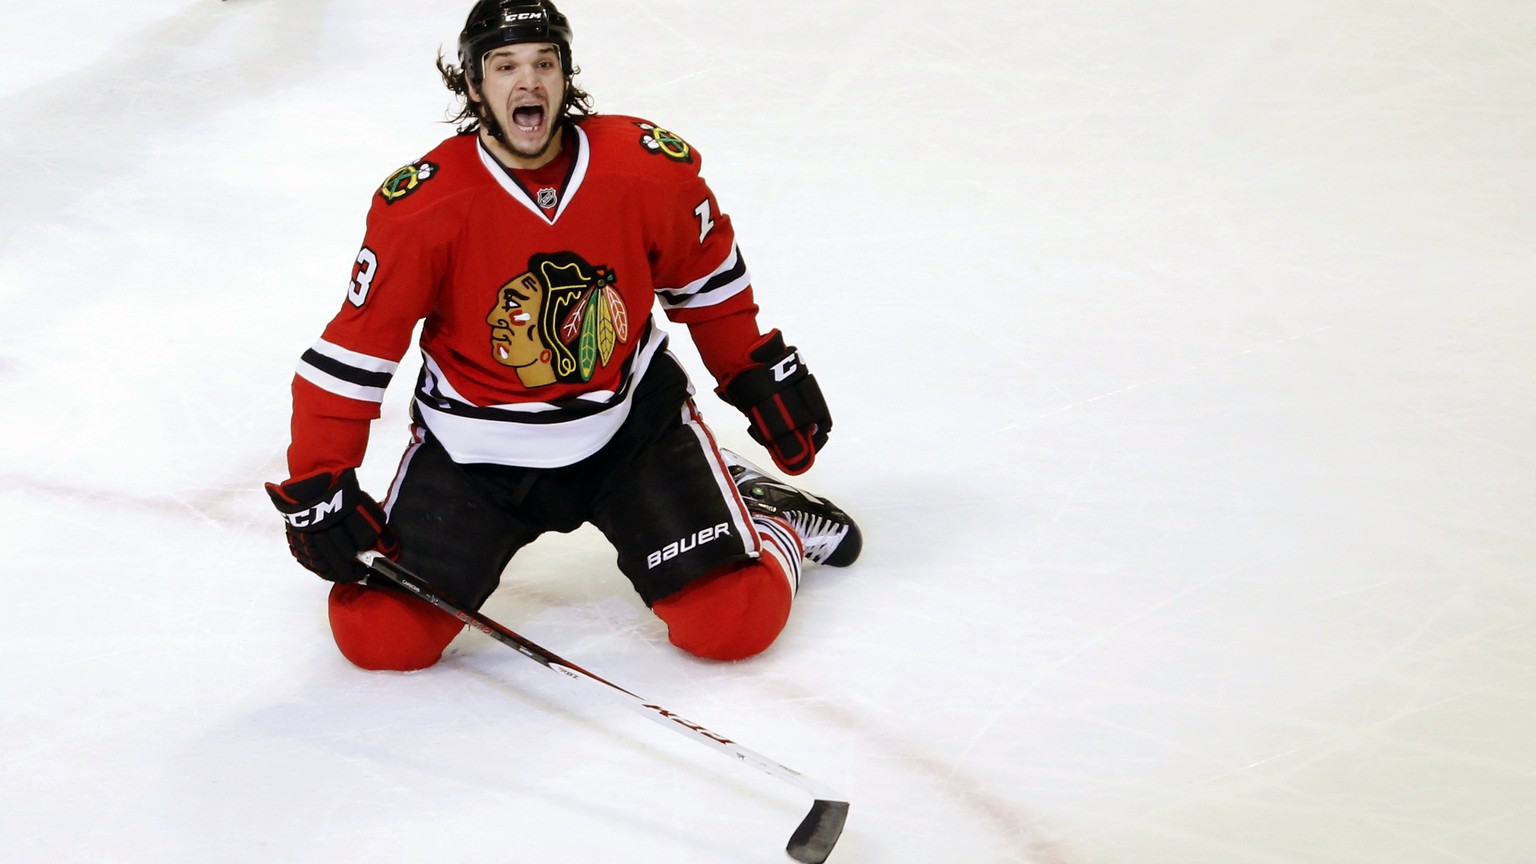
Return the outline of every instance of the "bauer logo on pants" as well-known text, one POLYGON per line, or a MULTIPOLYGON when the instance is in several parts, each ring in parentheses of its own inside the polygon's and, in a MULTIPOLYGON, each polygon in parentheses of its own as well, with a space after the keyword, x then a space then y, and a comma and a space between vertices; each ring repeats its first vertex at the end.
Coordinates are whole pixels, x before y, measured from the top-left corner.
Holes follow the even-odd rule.
POLYGON ((653 569, 662 563, 700 546, 725 536, 730 536, 730 530, 727 523, 721 523, 712 527, 703 529, 669 544, 661 549, 654 551, 647 556, 647 569, 653 569))

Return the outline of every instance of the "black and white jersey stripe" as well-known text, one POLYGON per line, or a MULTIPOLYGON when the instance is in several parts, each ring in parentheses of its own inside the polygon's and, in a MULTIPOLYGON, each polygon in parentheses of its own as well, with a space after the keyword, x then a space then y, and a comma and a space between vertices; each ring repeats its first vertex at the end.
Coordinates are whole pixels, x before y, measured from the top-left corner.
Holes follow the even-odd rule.
POLYGON ((385 391, 398 367, 397 362, 352 351, 321 339, 302 355, 296 371, 298 376, 328 392, 354 400, 378 403, 383 401, 385 391))
POLYGON ((626 359, 620 386, 615 390, 598 390, 556 403, 530 402, 476 406, 457 392, 436 359, 425 354, 415 400, 416 415, 457 462, 502 464, 539 468, 561 467, 586 458, 606 444, 628 416, 637 384, 659 356, 681 367, 666 349, 667 335, 649 319, 636 350, 626 359))
POLYGON ((731 252, 715 270, 701 278, 677 288, 658 287, 655 292, 666 310, 708 307, 725 301, 747 289, 752 282, 739 248, 733 245, 731 252))

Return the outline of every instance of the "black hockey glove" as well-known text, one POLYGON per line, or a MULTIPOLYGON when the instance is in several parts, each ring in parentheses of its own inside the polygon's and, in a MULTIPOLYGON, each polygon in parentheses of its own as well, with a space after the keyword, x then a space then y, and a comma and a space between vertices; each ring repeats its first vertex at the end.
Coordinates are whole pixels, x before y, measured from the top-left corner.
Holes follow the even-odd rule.
POLYGON ((354 470, 349 469, 337 475, 326 472, 280 484, 267 483, 266 488, 275 506, 283 514, 290 551, 301 565, 327 580, 335 582, 356 582, 368 575, 368 568, 354 558, 359 551, 375 549, 392 558, 398 554, 398 544, 379 504, 359 488, 354 470))
POLYGON ((780 332, 774 329, 759 341, 749 354, 755 364, 735 374, 715 391, 720 397, 747 416, 750 436, 766 448, 779 468, 792 475, 803 473, 813 465, 816 452, 825 445, 833 424, 823 395, 814 377, 808 371, 794 347, 786 347, 780 332))

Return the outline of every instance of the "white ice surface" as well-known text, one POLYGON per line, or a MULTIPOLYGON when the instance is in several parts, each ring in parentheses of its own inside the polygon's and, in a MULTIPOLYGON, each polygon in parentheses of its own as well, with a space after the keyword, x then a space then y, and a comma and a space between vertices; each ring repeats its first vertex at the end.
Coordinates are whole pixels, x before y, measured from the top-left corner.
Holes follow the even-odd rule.
MULTIPOLYGON (((834 864, 1529 864, 1536 855, 1536 6, 1514 0, 1054 2, 567 0, 585 84, 605 110, 650 116, 693 140, 753 267, 764 317, 802 347, 835 408, 834 442, 806 481, 861 517, 868 548, 851 570, 811 572, 787 632, 764 657, 725 666, 683 657, 629 590, 595 532, 547 539, 518 557, 487 613, 601 674, 846 793, 854 807, 834 864)), ((599 702, 482 636, 463 635, 438 667, 410 676, 358 672, 330 646, 321 583, 292 564, 259 482, 282 477, 291 368, 340 302, 369 196, 383 177, 446 135, 432 57, 451 42, 469 4, 380 0, 6 0, 0 18, 0 633, 0 862, 773 862, 809 802, 790 787, 599 702)), ((362 473, 380 491, 403 443, 409 372, 402 372, 362 473)), ((728 443, 753 451, 735 414, 706 393, 700 403, 728 443)))

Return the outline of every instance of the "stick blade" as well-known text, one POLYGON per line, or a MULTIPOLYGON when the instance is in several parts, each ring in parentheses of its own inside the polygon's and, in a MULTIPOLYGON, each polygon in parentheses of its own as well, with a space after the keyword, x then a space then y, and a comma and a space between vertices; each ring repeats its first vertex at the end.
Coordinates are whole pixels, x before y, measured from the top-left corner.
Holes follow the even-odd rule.
POLYGON ((809 812, 793 834, 785 850, 791 858, 804 864, 823 864, 842 834, 849 808, 848 802, 817 799, 809 812))

